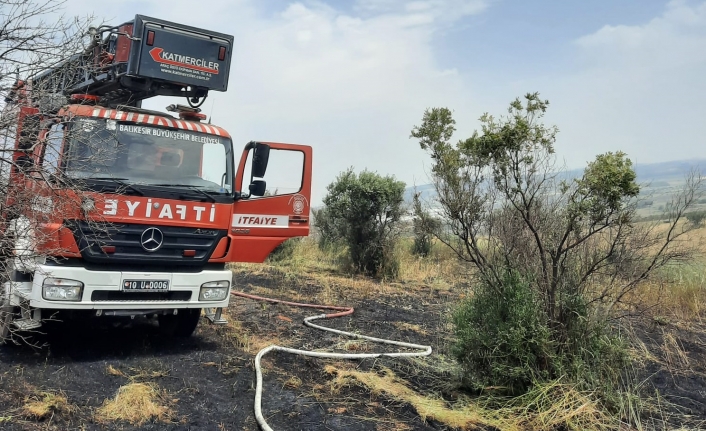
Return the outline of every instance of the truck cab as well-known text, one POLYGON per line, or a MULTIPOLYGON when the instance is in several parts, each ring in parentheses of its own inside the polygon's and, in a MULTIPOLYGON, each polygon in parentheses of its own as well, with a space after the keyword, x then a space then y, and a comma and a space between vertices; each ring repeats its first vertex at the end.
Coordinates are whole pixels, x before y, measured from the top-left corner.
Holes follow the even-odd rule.
MULTIPOLYGON (((0 339, 8 339, 13 329, 24 330, 40 327, 42 320, 58 310, 100 316, 156 316, 165 334, 191 336, 203 311, 212 323, 225 323, 220 313, 229 303, 232 275, 226 265, 231 262, 262 262, 276 246, 291 237, 308 235, 312 161, 312 150, 310 146, 269 142, 248 142, 237 154, 227 130, 205 122, 205 116, 192 106, 172 105, 167 109, 175 114, 145 110, 110 98, 139 94, 151 97, 137 81, 149 82, 156 95, 170 85, 183 86, 192 99, 210 89, 167 80, 155 88, 161 74, 181 61, 189 74, 209 65, 211 73, 228 71, 216 62, 195 62, 187 54, 164 56, 164 49, 153 55, 153 69, 135 52, 164 40, 164 28, 185 28, 200 37, 207 31, 138 16, 117 36, 104 39, 102 50, 114 46, 113 61, 122 55, 129 64, 116 63, 124 72, 94 88, 83 88, 81 93, 67 94, 70 103, 48 112, 28 102, 19 110, 15 162, 9 181, 19 194, 6 197, 5 209, 16 207, 23 192, 39 203, 3 213, 4 235, 13 242, 14 255, 7 258, 11 269, 0 293, 0 339), (120 53, 120 36, 132 24, 132 53, 120 53), (165 27, 149 27, 156 21, 165 27)), ((223 36, 215 45, 231 49, 223 36)), ((217 59, 225 58, 219 48, 217 59)), ((221 75, 216 85, 224 86, 221 75)))

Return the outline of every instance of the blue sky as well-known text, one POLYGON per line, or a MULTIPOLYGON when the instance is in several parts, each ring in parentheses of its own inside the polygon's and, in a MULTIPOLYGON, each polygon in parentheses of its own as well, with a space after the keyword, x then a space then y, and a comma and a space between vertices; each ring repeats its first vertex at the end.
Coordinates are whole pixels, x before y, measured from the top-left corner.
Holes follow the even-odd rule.
MULTIPOLYGON (((571 1, 560 0, 530 1, 498 0, 490 3, 484 13, 469 17, 441 34, 434 44, 440 63, 449 67, 456 67, 462 72, 471 72, 479 69, 476 59, 489 68, 488 72, 495 70, 501 71, 509 66, 524 67, 523 73, 538 74, 571 68, 572 42, 581 36, 592 33, 605 25, 640 25, 661 14, 666 4, 665 0, 609 0, 571 1)), ((514 70, 507 75, 512 76, 514 70)))
MULTIPOLYGON (((419 122, 426 107, 445 106, 453 109, 458 123, 458 140, 467 137, 478 125, 477 119, 484 111, 501 115, 512 98, 537 90, 552 103, 545 120, 560 127, 557 154, 569 168, 582 167, 600 152, 622 150, 638 163, 706 157, 706 104, 706 0, 593 0, 589 1, 425 0, 286 1, 282 0, 172 0, 167 8, 158 0, 102 2, 67 0, 67 14, 85 14, 91 11, 112 23, 125 21, 140 13, 234 34, 236 42, 229 91, 224 94, 213 94, 205 105, 207 112, 213 107, 213 121, 231 131, 237 146, 253 139, 311 144, 315 152, 314 204, 322 198, 326 185, 348 166, 394 175, 410 185, 426 183, 427 157, 409 137, 410 129, 419 122)), ((152 100, 148 107, 161 108, 174 101, 152 100)))

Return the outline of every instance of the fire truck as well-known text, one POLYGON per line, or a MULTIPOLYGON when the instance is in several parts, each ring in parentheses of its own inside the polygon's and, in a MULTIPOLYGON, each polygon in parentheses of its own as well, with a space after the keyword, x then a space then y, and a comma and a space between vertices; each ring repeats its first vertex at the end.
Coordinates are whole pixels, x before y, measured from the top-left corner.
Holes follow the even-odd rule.
POLYGON ((33 330, 52 316, 122 316, 127 319, 139 316, 156 317, 161 332, 177 336, 191 336, 203 314, 212 324, 226 323, 222 311, 229 303, 232 275, 227 266, 230 262, 262 262, 283 240, 308 235, 312 164, 311 146, 251 141, 245 145, 238 161, 228 131, 207 121, 200 108, 210 91, 227 91, 234 36, 136 14, 134 20, 115 27, 104 26, 90 29, 91 45, 61 63, 15 85, 5 102, 17 108, 16 133, 8 192, 2 214, 3 243, 10 252, 0 258, 8 269, 0 288, 0 339, 5 340, 15 332, 33 330), (185 97, 187 104, 171 104, 165 113, 141 108, 143 100, 157 96, 185 97), (33 202, 31 206, 13 205, 13 200, 29 194, 33 202))

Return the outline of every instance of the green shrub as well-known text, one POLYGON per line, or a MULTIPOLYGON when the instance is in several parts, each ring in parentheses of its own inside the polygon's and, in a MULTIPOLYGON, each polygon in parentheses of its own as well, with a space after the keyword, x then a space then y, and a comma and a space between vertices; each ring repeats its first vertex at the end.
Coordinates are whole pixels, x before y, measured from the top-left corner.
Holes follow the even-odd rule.
POLYGON ((491 386, 504 388, 508 393, 521 393, 528 389, 534 380, 544 380, 548 378, 551 358, 550 333, 542 306, 530 284, 515 272, 508 271, 504 276, 500 291, 487 283, 482 283, 475 288, 472 296, 463 302, 453 315, 453 322, 455 326, 456 343, 453 350, 454 355, 465 370, 466 384, 478 390, 491 386))
POLYGON ((415 232, 412 248, 412 254, 422 257, 427 257, 431 253, 433 246, 433 237, 430 233, 415 232))
MULTIPOLYGON (((426 212, 422 213, 416 213, 413 222, 413 230, 414 238, 411 252, 417 256, 426 257, 430 254, 433 248, 433 243, 434 237, 433 233, 437 227, 438 221, 434 219, 426 212)), ((415 205, 416 201, 417 197, 415 197, 415 205)))
POLYGON ((686 214, 686 217, 689 222, 695 226, 701 226, 706 219, 706 211, 697 211, 695 212, 691 212, 686 214))
POLYGON ((294 237, 284 241, 273 250, 270 254, 267 259, 268 262, 280 262, 284 261, 289 260, 293 257, 297 244, 303 239, 300 237, 294 237))
POLYGON ((579 389, 598 390, 607 403, 618 401, 611 398, 619 385, 621 372, 628 363, 626 345, 607 326, 590 320, 588 304, 579 296, 567 297, 561 302, 567 315, 562 319, 563 329, 553 328, 544 311, 543 303, 532 283, 515 271, 507 270, 499 284, 482 283, 475 288, 472 296, 464 301, 453 314, 456 340, 452 352, 463 368, 465 385, 475 390, 486 390, 491 387, 495 392, 517 395, 530 390, 536 383, 565 378, 576 383, 579 389))
POLYGON ((337 222, 341 222, 331 216, 330 212, 325 208, 315 209, 312 211, 313 221, 313 225, 319 247, 323 250, 341 243, 343 242, 342 234, 343 230, 341 226, 337 226, 337 222))
POLYGON ((422 257, 428 256, 432 252, 435 234, 439 229, 442 223, 439 219, 432 216, 431 213, 423 208, 419 193, 416 193, 413 198, 413 226, 414 241, 412 247, 412 254, 422 257))
POLYGON ((327 187, 328 192, 323 201, 325 207, 316 213, 314 222, 321 236, 320 241, 321 246, 338 241, 346 244, 352 269, 370 275, 391 278, 397 277, 399 272, 399 264, 395 250, 396 241, 399 234, 399 222, 403 213, 402 204, 405 184, 389 176, 383 177, 376 173, 364 171, 356 175, 351 168, 341 174, 327 187))

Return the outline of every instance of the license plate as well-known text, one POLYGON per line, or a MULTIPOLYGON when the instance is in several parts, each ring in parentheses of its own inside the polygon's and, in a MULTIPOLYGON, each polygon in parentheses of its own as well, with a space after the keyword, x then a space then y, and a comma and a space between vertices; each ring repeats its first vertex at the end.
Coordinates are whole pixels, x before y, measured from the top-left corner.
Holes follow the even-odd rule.
POLYGON ((123 280, 123 290, 128 291, 168 291, 169 287, 169 280, 123 280))

